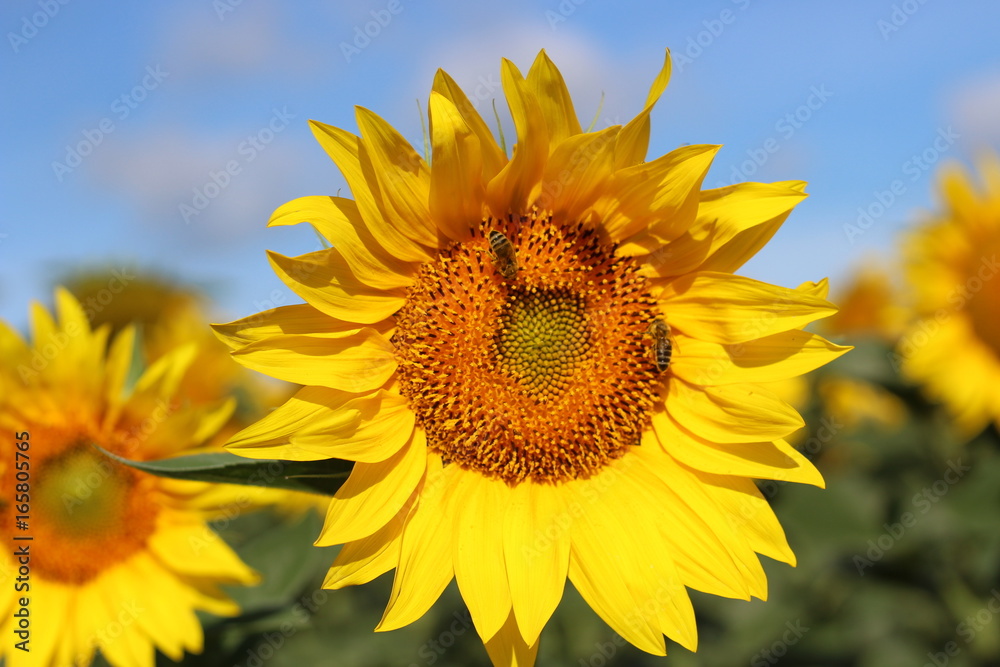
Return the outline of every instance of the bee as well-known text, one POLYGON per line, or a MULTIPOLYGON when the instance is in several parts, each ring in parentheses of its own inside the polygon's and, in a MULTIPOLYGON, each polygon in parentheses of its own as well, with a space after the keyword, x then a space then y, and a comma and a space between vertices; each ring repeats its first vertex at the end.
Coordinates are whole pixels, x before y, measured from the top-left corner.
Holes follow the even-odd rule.
POLYGON ((491 230, 488 237, 490 249, 490 255, 500 274, 506 279, 511 280, 516 277, 517 269, 517 265, 514 247, 506 236, 497 230, 491 230))
POLYGON ((650 325, 649 332, 653 339, 653 355, 655 364, 660 372, 667 370, 671 361, 672 349, 672 344, 670 338, 670 327, 662 318, 656 318, 650 325))

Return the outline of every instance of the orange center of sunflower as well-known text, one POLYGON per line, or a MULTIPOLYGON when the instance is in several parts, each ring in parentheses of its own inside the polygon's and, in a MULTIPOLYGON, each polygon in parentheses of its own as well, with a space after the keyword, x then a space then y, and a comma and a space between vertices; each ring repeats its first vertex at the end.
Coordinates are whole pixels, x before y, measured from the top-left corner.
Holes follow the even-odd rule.
MULTIPOLYGON (((75 584, 87 582, 109 567, 124 560, 144 547, 155 526, 156 511, 153 499, 152 479, 106 458, 90 446, 88 436, 32 428, 31 441, 36 444, 32 450, 30 511, 26 530, 20 535, 31 535, 33 541, 8 542, 14 545, 30 544, 32 572, 47 580, 75 584), (44 449, 46 455, 35 455, 44 449)), ((6 505, 0 512, 5 525, 15 525, 16 505, 6 505)))
POLYGON ((968 296, 968 310, 971 316, 972 324, 977 336, 1000 357, 1000 311, 997 306, 1000 302, 1000 278, 997 267, 997 258, 1000 253, 1000 243, 992 239, 984 239, 978 247, 980 251, 974 260, 970 259, 962 296, 968 296))
POLYGON ((513 484, 529 478, 539 483, 588 478, 639 441, 658 392, 659 375, 653 362, 648 334, 655 303, 633 259, 614 256, 615 245, 601 242, 594 231, 581 225, 558 226, 549 218, 533 214, 516 220, 487 220, 470 241, 452 244, 423 266, 398 317, 393 342, 398 352, 401 392, 408 397, 431 447, 446 461, 513 484), (511 272, 509 257, 489 234, 498 231, 510 242, 517 271, 511 272))

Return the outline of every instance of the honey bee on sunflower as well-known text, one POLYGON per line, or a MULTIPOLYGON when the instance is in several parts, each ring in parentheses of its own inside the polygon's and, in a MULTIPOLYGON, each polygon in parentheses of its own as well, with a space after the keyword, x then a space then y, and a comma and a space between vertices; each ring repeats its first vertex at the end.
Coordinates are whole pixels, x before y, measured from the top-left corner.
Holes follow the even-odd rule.
POLYGON ((611 628, 646 652, 665 654, 664 634, 693 651, 698 643, 688 588, 739 599, 767 598, 767 582, 757 554, 795 564, 782 529, 753 479, 777 479, 823 486, 820 472, 784 439, 804 423, 793 408, 760 385, 812 371, 847 351, 801 328, 834 312, 824 282, 790 290, 733 274, 772 237, 804 193, 803 182, 747 183, 705 191, 700 188, 719 146, 692 144, 647 160, 651 113, 671 77, 669 53, 638 116, 624 125, 584 133, 560 72, 543 50, 525 76, 505 59, 500 73, 518 138, 509 159, 456 81, 439 70, 430 91, 430 165, 378 114, 357 108, 360 135, 312 121, 313 133, 344 175, 354 197, 301 197, 277 209, 270 225, 312 224, 333 246, 295 258, 269 253, 273 269, 306 303, 281 307, 215 328, 239 361, 253 369, 305 386, 287 403, 229 441, 230 450, 245 457, 313 461, 334 458, 356 461, 351 476, 332 500, 318 545, 343 545, 325 581, 327 589, 362 583, 395 568, 392 594, 378 630, 396 629, 422 616, 454 578, 494 665, 533 665, 543 628, 561 599, 567 578, 611 628), (656 354, 650 354, 650 321, 670 325, 653 333, 656 354))

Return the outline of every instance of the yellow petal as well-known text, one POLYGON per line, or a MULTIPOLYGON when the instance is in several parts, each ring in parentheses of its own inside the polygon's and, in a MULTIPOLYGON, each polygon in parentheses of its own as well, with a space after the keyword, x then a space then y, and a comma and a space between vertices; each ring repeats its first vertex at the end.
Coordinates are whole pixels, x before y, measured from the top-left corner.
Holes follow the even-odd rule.
POLYGON ((68 331, 90 332, 90 323, 79 301, 66 289, 60 286, 55 289, 55 305, 61 328, 68 331))
POLYGON ((409 286, 413 281, 414 266, 398 260, 385 251, 364 225, 356 202, 341 197, 311 196, 293 200, 279 207, 271 216, 267 226, 294 225, 306 221, 338 250, 352 274, 368 286, 383 289, 389 289, 409 286))
POLYGON ((645 438, 640 452, 642 467, 631 468, 630 473, 639 488, 635 494, 652 508, 658 508, 659 516, 654 518, 658 529, 655 534, 663 539, 685 585, 690 588, 719 596, 750 600, 751 594, 748 584, 731 552, 732 545, 725 542, 715 529, 696 508, 672 489, 669 479, 677 470, 677 466, 653 472, 648 466, 659 464, 659 459, 648 456, 650 447, 660 448, 653 435, 645 438))
POLYGON ((570 537, 570 518, 559 490, 551 486, 524 482, 512 488, 504 522, 504 556, 514 614, 524 642, 529 645, 535 645, 543 628, 559 603, 563 593, 569 565, 570 537))
POLYGON ((760 183, 743 183, 701 192, 695 223, 683 234, 649 256, 650 274, 661 277, 680 275, 698 270, 718 252, 742 232, 761 225, 772 224, 770 235, 774 233, 790 212, 807 195, 783 183, 768 184, 760 183))
MULTIPOLYGON (((136 632, 132 624, 122 624, 116 617, 121 610, 103 586, 104 577, 100 577, 90 585, 81 586, 77 595, 77 608, 86 612, 75 615, 76 631, 82 636, 97 644, 103 656, 112 664, 147 665, 151 667, 154 663, 154 649, 148 640, 144 641, 144 650, 139 650, 130 636, 136 632), (107 631, 112 625, 120 631, 113 634, 107 631)), ((80 659, 82 655, 90 652, 90 647, 77 646, 74 651, 76 659, 80 659)))
POLYGON ((655 160, 623 169, 615 173, 614 184, 609 190, 615 194, 601 207, 606 228, 613 241, 626 242, 619 254, 632 255, 645 254, 659 248, 661 244, 679 236, 694 223, 697 212, 701 184, 719 147, 711 145, 692 145, 679 148, 655 160))
POLYGON ((431 220, 428 208, 430 181, 430 169, 416 151, 390 124, 373 112, 362 107, 356 107, 356 118, 361 134, 361 165, 365 168, 364 155, 369 157, 373 166, 372 174, 365 172, 370 184, 375 178, 383 204, 382 209, 396 228, 410 239, 427 247, 434 248, 440 245, 437 229, 431 220))
POLYGON ((804 422, 796 410, 773 393, 758 385, 748 384, 734 384, 718 386, 693 386, 678 378, 671 378, 667 384, 666 409, 673 419, 691 432, 706 440, 718 443, 735 443, 751 441, 769 441, 782 438, 804 426, 804 422))
POLYGON ((276 336, 259 343, 253 343, 233 352, 234 358, 245 366, 276 378, 303 385, 315 385, 359 393, 371 391, 382 386, 393 374, 398 366, 392 344, 373 329, 366 328, 320 336, 294 335, 276 336))
POLYGON ((181 660, 185 648, 200 648, 203 636, 200 623, 189 605, 178 605, 178 601, 187 599, 188 594, 181 582, 169 575, 149 553, 141 552, 130 560, 130 568, 122 569, 127 578, 119 578, 116 583, 123 589, 129 590, 121 600, 135 600, 137 591, 144 591, 141 601, 136 601, 141 613, 134 613, 134 620, 142 629, 147 636, 155 637, 157 648, 176 662, 181 660))
POLYGON ((415 431, 406 446, 385 461, 373 463, 356 463, 350 477, 332 498, 320 537, 316 541, 316 546, 328 546, 347 543, 371 535, 384 526, 397 514, 411 495, 425 472, 427 459, 426 438, 422 431, 415 431))
POLYGON ((512 612, 503 627, 484 645, 487 651, 493 667, 534 667, 539 644, 537 640, 528 646, 521 635, 512 612))
POLYGON ((454 104, 438 93, 432 91, 429 101, 430 130, 433 155, 433 166, 430 185, 430 212, 435 222, 445 234, 454 240, 466 240, 473 228, 477 227, 483 216, 483 205, 485 196, 482 156, 479 139, 470 128, 454 104))
POLYGON ((422 616, 434 603, 454 576, 453 551, 454 538, 453 522, 441 519, 449 515, 451 493, 458 466, 441 467, 439 463, 428 467, 428 473, 416 504, 410 513, 403 531, 400 557, 389 602, 377 631, 387 631, 405 626, 422 616))
POLYGON ((396 567, 399 557, 403 524, 410 508, 409 503, 404 503, 403 507, 395 517, 370 536, 347 543, 340 550, 323 582, 323 588, 334 589, 367 583, 396 567))
MULTIPOLYGON (((635 451, 641 463, 632 474, 642 476, 649 472, 660 478, 666 487, 666 492, 661 486, 661 493, 670 495, 674 499, 666 506, 673 509, 676 519, 671 519, 667 529, 673 529, 672 521, 685 525, 677 529, 682 531, 686 528, 693 540, 707 541, 717 540, 724 548, 724 553, 715 552, 713 566, 719 568, 721 572, 728 568, 736 567, 734 573, 726 575, 728 581, 737 580, 744 594, 737 597, 756 597, 766 600, 767 592, 766 576, 756 555, 742 535, 733 531, 728 520, 691 471, 681 466, 668 455, 654 447, 640 446, 635 451)), ((705 553, 707 559, 712 552, 710 545, 705 553)), ((688 558, 697 558, 697 554, 690 554, 688 558)), ((682 563, 687 559, 678 559, 678 564, 682 563)))
POLYGON ((227 324, 217 324, 211 325, 218 338, 232 349, 236 349, 280 335, 303 335, 350 331, 359 329, 355 322, 345 322, 332 318, 309 304, 297 304, 269 309, 227 324))
MULTIPOLYGON (((310 126, 315 137, 341 171, 353 195, 365 225, 370 233, 391 255, 408 262, 423 262, 429 260, 431 256, 426 248, 415 242, 394 225, 392 220, 387 218, 381 206, 380 194, 372 191, 372 187, 377 187, 378 181, 362 164, 362 150, 360 138, 339 128, 310 120, 310 126)), ((365 157, 370 161, 370 155, 365 157)))
MULTIPOLYGON (((34 613, 37 618, 45 618, 45 624, 39 623, 32 628, 30 647, 31 666, 39 665, 44 666, 55 664, 73 664, 65 658, 77 659, 76 649, 87 656, 92 655, 92 649, 83 650, 82 645, 89 644, 86 637, 75 638, 71 635, 69 639, 62 637, 59 628, 69 628, 71 633, 74 625, 73 616, 77 608, 77 588, 62 584, 56 581, 32 581, 29 614, 34 613), (56 662, 60 656, 62 661, 56 662)), ((4 608, 4 617, 0 622, 0 630, 8 641, 14 638, 15 624, 19 621, 13 617, 14 609, 4 608)), ((12 643, 4 646, 4 654, 12 650, 12 643)), ((6 588, 14 589, 13 580, 8 580, 6 588)))
POLYGON ((661 295, 660 303, 670 325, 695 338, 716 343, 740 343, 796 328, 837 312, 833 304, 804 292, 772 285, 741 276, 708 272, 700 272, 683 276, 671 281, 661 295))
POLYGON ((669 48, 667 49, 664 64, 654 81, 649 92, 643 111, 639 114, 623 128, 617 138, 615 150, 615 170, 621 169, 635 165, 643 161, 647 154, 650 132, 650 113, 669 83, 672 68, 669 48))
POLYGON ((341 253, 335 247, 292 258, 270 251, 268 255, 272 268, 281 280, 294 292, 327 315, 344 321, 371 324, 385 319, 395 313, 405 302, 405 290, 398 288, 387 290, 370 287, 364 284, 348 269, 341 253))
POLYGON ((599 132, 573 135, 555 148, 546 166, 539 206, 550 211, 565 222, 582 220, 584 212, 603 194, 612 174, 615 138, 621 127, 613 126, 599 132))
POLYGON ((454 512, 454 570, 460 593, 468 608, 475 626, 484 642, 493 637, 505 623, 511 611, 511 596, 505 569, 503 532, 504 517, 509 491, 503 482, 489 480, 474 472, 458 471, 452 496, 454 512))
POLYGON ((103 428, 109 428, 116 423, 121 411, 125 397, 125 385, 134 360, 135 330, 134 325, 128 325, 117 334, 111 343, 106 363, 105 386, 105 394, 108 405, 103 420, 103 428))
POLYGON ((674 350, 670 368, 674 374, 693 384, 700 385, 717 385, 737 383, 760 383, 786 379, 807 373, 834 360, 852 348, 836 345, 819 336, 803 331, 791 330, 743 343, 726 345, 694 339, 677 332, 674 333, 674 350))
MULTIPOLYGON (((700 265, 700 270, 733 273, 741 267, 761 249, 773 236, 791 212, 787 211, 739 231, 728 241, 713 251, 711 255, 700 265)), ((776 187, 781 186, 800 192, 804 191, 806 183, 801 181, 786 181, 770 184, 776 187)), ((751 184, 742 184, 732 187, 746 187, 751 184)))
POLYGON ((538 101, 516 66, 504 58, 501 69, 501 79, 517 134, 517 143, 514 148, 513 157, 487 185, 487 201, 494 218, 504 218, 510 213, 519 214, 527 209, 538 198, 541 188, 541 181, 548 155, 548 134, 538 101))
POLYGON ((605 504, 627 517, 623 548, 635 556, 640 568, 629 575, 636 597, 641 600, 643 612, 656 621, 659 630, 693 652, 697 649, 697 634, 694 610, 674 560, 676 552, 662 535, 660 525, 665 517, 663 510, 664 497, 648 493, 647 479, 635 471, 643 465, 630 453, 615 461, 611 466, 619 475, 605 490, 605 504))
POLYGON ((643 607, 644 596, 635 577, 642 572, 644 565, 638 562, 638 555, 628 552, 629 541, 626 526, 611 508, 603 493, 608 488, 613 487, 617 476, 614 471, 606 470, 588 480, 565 486, 573 494, 571 502, 577 503, 583 510, 575 517, 572 528, 572 543, 568 575, 580 594, 608 625, 636 647, 655 655, 665 655, 665 644, 658 620, 643 607))
POLYGON ((357 428, 360 421, 360 410, 347 406, 352 398, 362 401, 371 400, 372 394, 359 397, 355 394, 326 388, 327 387, 304 387, 285 403, 259 420, 232 436, 225 445, 227 449, 247 458, 278 459, 301 461, 312 461, 343 457, 321 451, 308 450, 289 444, 291 436, 300 433, 320 433, 348 428, 357 428))
POLYGON ((136 382, 129 402, 143 399, 145 394, 161 398, 173 397, 176 392, 181 381, 195 359, 198 350, 196 344, 192 342, 175 349, 164 355, 148 366, 136 382))
POLYGON ((740 477, 708 473, 694 469, 692 473, 706 484, 706 489, 729 519, 734 531, 738 532, 746 537, 749 545, 757 552, 770 558, 796 566, 796 558, 787 542, 784 531, 770 505, 752 480, 740 477))
POLYGON ((550 146, 549 152, 569 137, 582 132, 570 95, 562 75, 543 49, 539 53, 527 74, 527 83, 537 100, 548 131, 550 146))
POLYGON ((260 578, 223 540, 202 521, 189 519, 183 522, 163 522, 148 540, 149 549, 161 562, 173 571, 183 576, 209 578, 219 582, 249 584, 257 583, 260 578))
POLYGON ((721 444, 703 439, 686 430, 665 413, 656 413, 653 418, 653 425, 658 439, 664 450, 681 463, 694 469, 717 474, 796 482, 825 487, 822 476, 812 463, 785 441, 731 443, 721 444))
POLYGON ((453 104, 460 113, 466 124, 479 140, 482 159, 482 182, 489 182, 503 167, 508 161, 481 116, 455 81, 446 73, 439 69, 435 75, 432 87, 432 91, 441 95, 453 104))
POLYGON ((415 419, 406 399, 397 394, 381 390, 363 396, 324 387, 303 387, 283 405, 230 438, 226 445, 228 449, 248 458, 272 458, 301 461, 312 461, 334 458, 354 461, 373 462, 382 461, 398 451, 412 435, 415 419))
POLYGON ((826 277, 817 282, 808 281, 801 284, 796 288, 796 290, 821 299, 827 299, 829 292, 829 281, 826 277))

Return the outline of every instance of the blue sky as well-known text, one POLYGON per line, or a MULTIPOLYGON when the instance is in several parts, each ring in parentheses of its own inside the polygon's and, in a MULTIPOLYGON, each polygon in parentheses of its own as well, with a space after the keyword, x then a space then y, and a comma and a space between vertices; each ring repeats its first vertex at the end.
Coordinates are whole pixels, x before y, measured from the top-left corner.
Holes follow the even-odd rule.
POLYGON ((639 110, 667 46, 675 53, 674 78, 653 115, 652 156, 688 143, 724 143, 705 184, 708 188, 738 180, 808 180, 810 194, 769 246, 742 273, 786 286, 830 275, 835 289, 866 256, 891 254, 900 232, 934 202, 933 172, 945 158, 970 162, 983 147, 1000 148, 1000 56, 995 33, 1000 21, 1000 3, 861 0, 831 3, 749 0, 614 3, 600 0, 482 3, 380 0, 352 3, 291 3, 236 0, 147 3, 7 1, 0 8, 3 85, 0 241, 0 317, 23 328, 30 300, 51 301, 51 288, 62 273, 81 266, 137 264, 208 288, 216 320, 238 318, 270 306, 298 302, 266 265, 265 248, 295 255, 318 247, 307 227, 264 229, 271 210, 296 196, 348 192, 339 173, 311 137, 306 121, 311 118, 354 130, 353 105, 367 106, 387 119, 416 145, 422 145, 417 100, 424 106, 434 71, 442 66, 488 111, 499 90, 499 58, 508 56, 525 71, 540 48, 546 49, 565 75, 585 125, 606 95, 598 126, 627 121, 639 110), (874 214, 862 234, 847 234, 845 225, 856 224, 860 209, 874 214))

